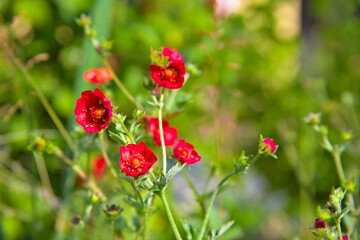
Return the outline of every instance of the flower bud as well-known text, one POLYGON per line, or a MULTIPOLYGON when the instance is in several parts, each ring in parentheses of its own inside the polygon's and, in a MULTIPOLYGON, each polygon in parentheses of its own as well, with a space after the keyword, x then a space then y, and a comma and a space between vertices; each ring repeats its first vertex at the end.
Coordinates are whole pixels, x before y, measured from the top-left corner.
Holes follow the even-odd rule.
POLYGON ((91 193, 90 191, 89 194, 91 196, 89 196, 92 203, 96 205, 102 202, 102 198, 95 192, 91 193))
POLYGON ((326 234, 327 229, 327 225, 326 222, 320 219, 316 219, 315 222, 314 226, 313 228, 309 228, 311 229, 313 234, 317 237, 324 237, 326 234))
POLYGON ((87 16, 84 14, 83 13, 80 17, 75 20, 75 22, 79 25, 77 26, 83 27, 87 26, 91 24, 91 18, 87 16))
POLYGON ((344 197, 345 196, 345 192, 343 191, 341 187, 340 187, 336 189, 335 189, 334 193, 336 197, 337 196, 340 200, 340 203, 341 201, 344 197))
POLYGON ((316 219, 315 222, 314 228, 317 229, 322 229, 327 227, 327 226, 326 222, 320 219, 316 219))
POLYGON ((357 186, 354 182, 354 180, 349 180, 351 181, 347 181, 343 186, 343 187, 346 191, 351 193, 356 191, 357 187, 357 186))
POLYGON ((310 113, 309 115, 304 118, 305 122, 310 125, 315 126, 313 125, 318 125, 320 123, 320 119, 321 113, 310 113))
POLYGON ((354 137, 353 132, 350 130, 347 131, 345 130, 341 132, 341 136, 344 141, 351 141, 354 137))
POLYGON ((324 221, 328 221, 332 218, 332 214, 330 210, 328 209, 322 209, 319 205, 317 208, 317 214, 318 218, 324 220, 324 221))
POLYGON ((107 206, 107 208, 103 210, 107 216, 113 219, 116 219, 120 214, 123 210, 123 209, 116 205, 114 204, 110 204, 112 205, 107 206))
POLYGON ((144 117, 145 113, 146 112, 141 109, 136 109, 135 112, 135 116, 140 119, 144 117))
POLYGON ((262 139, 262 135, 261 137, 259 147, 259 151, 260 153, 271 154, 275 153, 278 147, 278 145, 276 145, 273 139, 268 138, 262 139))
POLYGON ((109 41, 105 39, 103 39, 102 44, 103 49, 107 50, 108 51, 112 50, 113 46, 113 41, 109 41))
POLYGON ((78 215, 74 215, 71 219, 70 221, 75 225, 80 223, 81 219, 82 218, 78 215))

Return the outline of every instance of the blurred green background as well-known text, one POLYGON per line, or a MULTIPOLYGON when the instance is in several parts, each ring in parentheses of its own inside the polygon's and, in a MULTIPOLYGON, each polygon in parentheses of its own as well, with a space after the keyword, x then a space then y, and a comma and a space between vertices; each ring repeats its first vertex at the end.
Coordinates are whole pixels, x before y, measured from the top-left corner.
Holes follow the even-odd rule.
MULTIPOLYGON (((329 0, 241 0, 225 1, 197 0, 190 1, 174 0, 0 0, 0 41, 9 43, 18 58, 30 68, 30 74, 69 130, 76 126, 73 113, 76 100, 83 90, 96 88, 84 81, 81 76, 88 68, 102 66, 101 60, 74 20, 82 13, 91 15, 98 39, 113 39, 114 45, 110 61, 119 77, 132 94, 142 100, 150 97, 143 87, 143 78, 149 75, 149 48, 159 49, 163 46, 177 49, 184 57, 186 65, 193 64, 199 70, 199 74, 192 74, 180 92, 192 94, 184 112, 170 120, 170 124, 178 128, 181 137, 194 144, 203 159, 200 164, 190 168, 189 173, 200 191, 203 187, 205 179, 212 166, 217 168, 216 175, 210 188, 233 168, 233 158, 239 156, 243 149, 248 153, 256 153, 260 134, 274 139, 279 146, 277 160, 268 157, 260 161, 244 175, 239 176, 217 199, 210 222, 212 227, 217 228, 228 220, 235 219, 235 225, 223 239, 313 239, 307 226, 313 226, 317 205, 325 206, 331 186, 340 186, 331 155, 322 149, 314 131, 302 120, 309 112, 322 112, 322 121, 330 128, 330 140, 341 143, 341 131, 353 130, 355 138, 342 158, 348 177, 358 176, 360 151, 359 131, 360 25, 360 2, 356 0, 343 1, 329 0)), ((68 155, 72 154, 37 97, 36 93, 6 54, 6 49, 0 45, 0 239, 80 239, 82 229, 71 225, 70 220, 74 214, 83 214, 88 203, 87 191, 75 184, 74 176, 60 160, 51 155, 44 154, 52 188, 61 205, 54 208, 41 191, 41 183, 34 155, 26 149, 30 135, 44 135, 63 149, 68 155)), ((177 176, 169 191, 169 197, 176 216, 198 225, 199 208, 181 176, 177 176)), ((158 201, 159 209, 151 216, 148 230, 148 239, 172 239, 173 235, 158 201)), ((110 239, 110 224, 97 207, 94 212, 100 216, 91 222, 87 230, 92 239, 110 239)), ((134 107, 121 93, 114 83, 109 83, 112 99, 122 112, 131 115, 134 107)), ((90 152, 81 156, 85 170, 89 172, 89 160, 99 151, 98 142, 92 143, 90 137, 85 140, 94 145, 90 152)), ((119 157, 118 146, 112 142, 110 155, 116 170, 119 157)), ((109 177, 99 185, 108 190, 116 187, 109 177)), ((124 196, 115 193, 110 201, 122 203, 124 196)), ((124 239, 134 239, 129 230, 122 232, 124 239)), ((123 219, 116 226, 133 225, 123 219)))

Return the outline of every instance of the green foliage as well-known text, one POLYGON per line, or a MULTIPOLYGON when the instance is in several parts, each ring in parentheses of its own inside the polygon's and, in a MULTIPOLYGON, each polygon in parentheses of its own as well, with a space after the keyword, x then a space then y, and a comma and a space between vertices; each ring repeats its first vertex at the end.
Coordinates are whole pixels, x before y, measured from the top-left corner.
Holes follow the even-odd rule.
MULTIPOLYGON (((145 116, 153 114, 153 106, 144 102, 150 95, 142 85, 144 78, 148 89, 155 89, 149 73, 149 49, 176 48, 184 56, 188 77, 182 90, 165 93, 165 118, 180 131, 180 138, 189 139, 203 158, 201 164, 191 168, 190 174, 197 189, 207 182, 204 192, 198 193, 206 200, 214 187, 214 181, 235 169, 248 172, 245 178, 239 176, 239 182, 223 190, 222 195, 213 205, 219 219, 212 219, 210 237, 215 238, 230 226, 227 219, 234 219, 234 224, 220 239, 312 239, 312 234, 304 227, 313 223, 317 205, 327 202, 331 186, 340 186, 358 200, 360 142, 359 134, 360 50, 360 24, 357 1, 305 1, 307 6, 300 6, 302 1, 264 0, 243 0, 239 11, 228 17, 215 14, 210 1, 195 0, 186 2, 179 0, 140 1, 30 0, 0 1, 0 42, 7 40, 21 63, 28 67, 29 73, 76 140, 76 154, 66 149, 66 145, 32 88, 1 45, 0 50, 0 171, 0 239, 82 239, 84 227, 91 239, 110 239, 110 223, 103 213, 104 203, 95 204, 89 214, 90 200, 82 182, 65 167, 57 155, 55 146, 63 150, 93 181, 91 165, 92 156, 99 154, 101 148, 95 134, 89 136, 75 127, 74 108, 76 100, 83 90, 97 88, 82 80, 82 75, 89 67, 102 67, 102 60, 75 21, 84 11, 92 20, 91 25, 102 49, 109 53, 108 60, 125 86, 146 107, 145 116), (267 157, 249 170, 249 160, 244 151, 256 153, 259 134, 273 138, 280 145, 275 159, 267 157), (43 156, 55 199, 47 195, 33 155, 29 150, 43 156), (335 151, 341 152, 347 178, 343 181, 338 179, 336 168, 331 159, 335 151), (70 220, 75 215, 89 218, 89 226, 72 226, 70 220), (302 121, 309 112, 322 112, 307 121, 315 129, 315 133, 302 121), (49 60, 42 60, 35 57, 42 53, 49 53, 49 60), (37 139, 29 136, 44 136, 45 146, 37 139), (207 176, 212 174, 217 176, 209 180, 207 176), (210 173, 202 169, 213 168, 210 173)), ((196 212, 183 222, 182 235, 195 240, 201 225, 197 220, 202 211, 177 173, 185 166, 177 163, 165 176, 160 174, 160 179, 144 178, 133 181, 122 175, 115 181, 109 173, 98 185, 107 191, 117 186, 119 190, 108 196, 111 202, 123 206, 130 201, 135 207, 126 208, 114 222, 117 233, 124 239, 133 239, 142 221, 134 217, 141 206, 153 198, 149 194, 141 201, 137 195, 123 196, 123 192, 132 191, 133 186, 141 191, 167 189, 172 195, 174 215, 185 217, 187 212, 196 212), (167 184, 171 178, 174 184, 167 184)), ((173 235, 157 199, 151 209, 143 206, 141 210, 151 213, 147 230, 149 239, 172 239, 173 235)), ((131 141, 122 124, 115 124, 107 130, 112 140, 108 145, 111 163, 118 173, 119 146, 131 141)), ((107 85, 112 100, 126 116, 132 116, 134 107, 117 88, 113 81, 107 85)), ((127 121, 120 119, 131 135, 138 131, 135 140, 152 140, 142 119, 127 121)), ((322 219, 335 221, 330 210, 319 208, 317 215, 322 219)), ((349 210, 348 217, 356 213, 346 205, 339 216, 349 210)), ((333 205, 347 204, 332 196, 333 205)), ((160 148, 150 143, 150 147, 160 156, 160 148)), ((163 65, 168 59, 158 59, 163 65)), ((345 216, 344 225, 351 219, 345 216)))

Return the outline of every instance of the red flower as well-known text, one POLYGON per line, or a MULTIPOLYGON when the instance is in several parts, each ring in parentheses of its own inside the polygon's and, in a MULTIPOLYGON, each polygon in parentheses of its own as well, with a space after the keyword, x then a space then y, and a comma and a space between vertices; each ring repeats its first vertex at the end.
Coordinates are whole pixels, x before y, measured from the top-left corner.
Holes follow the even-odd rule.
POLYGON ((176 61, 174 62, 170 62, 170 64, 166 67, 162 67, 154 64, 150 65, 150 70, 152 79, 159 85, 165 88, 173 89, 177 89, 181 87, 184 81, 184 75, 186 71, 185 68, 184 64, 180 61, 176 61))
MULTIPOLYGON (((172 146, 174 145, 176 140, 178 137, 178 132, 176 128, 170 126, 168 122, 164 121, 162 121, 163 128, 164 140, 166 146, 172 146)), ((154 118, 154 117, 149 120, 148 127, 149 132, 153 135, 153 138, 155 142, 157 145, 161 145, 161 140, 159 127, 159 123, 158 118, 154 118)))
POLYGON ((171 49, 167 47, 163 47, 162 55, 164 56, 168 56, 169 58, 169 62, 172 62, 179 61, 183 63, 183 58, 178 52, 176 49, 171 50, 171 49))
POLYGON ((326 222, 320 219, 316 219, 315 221, 315 225, 314 227, 316 230, 326 228, 327 226, 326 222))
POLYGON ((270 153, 274 153, 276 150, 278 146, 278 145, 275 144, 274 140, 269 138, 264 138, 266 139, 263 139, 261 146, 260 146, 262 151, 270 153))
POLYGON ((104 157, 101 155, 99 155, 93 159, 92 162, 92 172, 96 180, 100 182, 102 179, 105 173, 107 166, 104 157))
POLYGON ((194 146, 181 139, 181 140, 178 141, 174 148, 173 152, 175 157, 180 161, 187 164, 193 164, 201 160, 201 158, 198 154, 194 148, 194 146))
POLYGON ((138 144, 129 144, 125 146, 120 147, 120 157, 119 168, 123 170, 126 175, 134 177, 138 176, 143 175, 148 171, 157 160, 156 156, 149 148, 148 149, 143 141, 138 144))
POLYGON ((105 97, 101 90, 95 88, 95 91, 88 90, 81 93, 81 97, 77 101, 74 113, 77 116, 76 121, 83 127, 86 132, 91 133, 98 132, 105 128, 109 125, 110 120, 112 116, 113 108, 111 104, 109 99, 105 97))
POLYGON ((345 235, 341 238, 344 240, 348 240, 349 239, 347 235, 345 235))
POLYGON ((91 83, 99 85, 110 81, 112 79, 112 75, 110 71, 106 68, 102 67, 103 68, 95 69, 97 68, 92 68, 87 71, 83 74, 83 78, 87 81, 91 83))

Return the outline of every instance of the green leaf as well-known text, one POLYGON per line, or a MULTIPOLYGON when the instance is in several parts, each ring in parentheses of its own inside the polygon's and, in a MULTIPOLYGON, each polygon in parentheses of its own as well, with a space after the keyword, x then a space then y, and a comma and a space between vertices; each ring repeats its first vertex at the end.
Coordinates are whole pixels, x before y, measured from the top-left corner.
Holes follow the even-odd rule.
POLYGON ((167 172, 166 177, 166 183, 167 183, 177 174, 181 171, 186 164, 178 161, 176 164, 174 164, 172 168, 167 172))
POLYGON ((124 140, 122 136, 116 133, 109 131, 109 135, 111 139, 119 143, 124 144, 126 143, 122 140, 124 140))
POLYGON ((158 187, 160 190, 164 188, 165 187, 167 182, 166 179, 165 175, 162 173, 161 174, 158 179, 157 183, 158 187))
POLYGON ((129 176, 126 176, 126 175, 122 173, 123 174, 119 174, 119 178, 120 177, 127 181, 131 184, 134 184, 135 182, 134 178, 129 176))
POLYGON ((219 230, 217 230, 216 238, 217 236, 217 238, 220 237, 232 227, 235 222, 233 220, 231 221, 230 221, 221 226, 219 230))
POLYGON ((130 133, 136 132, 135 131, 140 127, 141 123, 140 123, 132 125, 131 124, 130 133))
POLYGON ((198 235, 197 231, 195 229, 189 222, 185 220, 181 220, 182 225, 187 234, 187 235, 186 239, 189 240, 193 240, 197 239, 198 235))
POLYGON ((128 195, 126 197, 127 202, 131 205, 135 207, 136 207, 136 208, 141 210, 141 203, 135 199, 131 197, 128 195))

